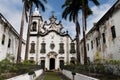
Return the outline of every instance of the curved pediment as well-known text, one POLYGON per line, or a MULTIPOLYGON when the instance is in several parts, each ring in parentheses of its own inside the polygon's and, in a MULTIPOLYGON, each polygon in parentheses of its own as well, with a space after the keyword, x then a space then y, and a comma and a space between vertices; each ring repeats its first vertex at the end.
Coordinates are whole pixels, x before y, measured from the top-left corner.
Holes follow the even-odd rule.
POLYGON ((60 33, 54 30, 49 30, 51 31, 48 31, 44 33, 39 33, 40 36, 45 36, 52 32, 54 32, 59 35, 62 36, 67 36, 69 34, 67 32, 63 32, 62 34, 62 32, 60 33))
POLYGON ((56 58, 58 54, 56 52, 52 51, 48 53, 47 56, 51 58, 56 58))
POLYGON ((58 32, 54 30, 50 30, 50 31, 44 33, 40 32, 36 34, 30 34, 30 36, 40 36, 44 37, 45 36, 50 34, 48 33, 54 32, 59 35, 63 37, 66 36, 67 36, 73 41, 74 41, 68 33, 68 31, 59 33, 60 32, 58 32))
POLYGON ((61 21, 58 22, 60 23, 56 23, 57 18, 53 15, 52 15, 50 19, 49 18, 50 22, 49 25, 46 20, 44 23, 43 28, 45 32, 52 30, 54 30, 58 32, 62 32, 61 31, 63 27, 61 21))

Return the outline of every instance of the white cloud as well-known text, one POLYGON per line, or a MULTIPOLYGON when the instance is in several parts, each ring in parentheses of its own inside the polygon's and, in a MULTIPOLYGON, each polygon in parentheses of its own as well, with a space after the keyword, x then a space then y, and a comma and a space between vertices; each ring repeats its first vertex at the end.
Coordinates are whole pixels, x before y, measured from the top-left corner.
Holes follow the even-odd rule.
MULTIPOLYGON (((18 32, 19 32, 21 19, 22 11, 22 7, 23 5, 22 0, 9 0, 11 1, 7 0, 0 0, 0 11, 5 17, 13 26, 17 31, 18 32)), ((104 4, 102 4, 98 7, 94 6, 95 7, 92 7, 93 12, 93 16, 92 14, 88 19, 88 30, 92 29, 90 28, 93 27, 93 23, 98 21, 105 13, 111 6, 115 1, 116 0, 107 0, 109 1, 104 4)), ((66 31, 67 29, 72 37, 73 39, 75 36, 76 32, 74 23, 68 21, 62 20, 63 24, 63 28, 64 26, 66 31)), ((44 12, 40 11, 42 16, 43 16, 43 20, 45 21, 45 20, 49 21, 48 20, 52 13, 50 12, 54 11, 54 5, 53 7, 49 4, 48 3, 44 6, 46 7, 46 12, 42 13, 44 12)), ((55 16, 56 14, 58 18, 62 12, 55 12, 55 16)), ((26 27, 27 29, 26 24, 24 30, 25 30, 26 30, 26 27)), ((81 18, 79 18, 80 20, 80 25, 81 23, 81 18)), ((25 34, 24 39, 26 36, 26 32, 25 34)), ((25 31, 23 31, 25 32, 27 31, 25 31)))
POLYGON ((108 3, 104 3, 106 4, 101 4, 101 5, 97 7, 98 6, 93 6, 92 8, 93 14, 92 15, 88 17, 87 22, 88 31, 92 28, 94 23, 98 22, 100 19, 101 17, 102 19, 102 17, 110 8, 113 3, 112 4, 108 3))
MULTIPOLYGON (((17 31, 18 33, 20 29, 21 16, 22 14, 22 7, 23 5, 21 0, 9 0, 11 1, 7 0, 0 0, 0 11, 3 15, 9 22, 12 26, 13 24, 13 26, 17 31)), ((24 29, 24 32, 26 32, 26 26, 24 29)), ((24 37, 25 38, 26 37, 26 33, 24 37)))
POLYGON ((62 30, 67 31, 68 29, 68 32, 72 38, 75 38, 76 33, 76 29, 75 31, 76 27, 75 24, 72 22, 67 21, 63 20, 62 21, 64 29, 62 30))
MULTIPOLYGON (((93 12, 93 14, 92 15, 88 17, 87 22, 87 32, 93 27, 93 23, 95 23, 99 21, 100 19, 100 17, 101 19, 103 15, 109 10, 111 6, 115 1, 112 0, 107 2, 104 4, 99 5, 101 6, 94 6, 91 8, 93 12)), ((64 21, 63 25, 67 27, 64 28, 68 27, 67 28, 69 32, 73 39, 75 36, 76 32, 74 23, 70 23, 69 21, 64 21)), ((80 26, 83 26, 81 25, 82 21, 82 17, 80 16, 82 16, 80 12, 79 17, 80 26)), ((80 37, 81 39, 83 35, 82 34, 82 27, 81 29, 81 33, 80 37)))
MULTIPOLYGON (((45 10, 46 8, 45 12, 43 12, 41 13, 44 19, 45 20, 49 20, 47 19, 51 16, 52 12, 53 11, 54 11, 53 7, 49 4, 47 4, 49 3, 45 4, 45 10)), ((40 12, 41 12, 41 11, 40 10, 40 12)))

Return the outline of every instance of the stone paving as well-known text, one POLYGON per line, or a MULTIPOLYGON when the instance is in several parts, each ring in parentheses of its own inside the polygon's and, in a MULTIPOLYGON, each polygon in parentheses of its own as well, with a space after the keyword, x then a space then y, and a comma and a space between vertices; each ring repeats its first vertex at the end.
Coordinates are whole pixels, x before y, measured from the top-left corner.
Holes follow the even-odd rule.
MULTIPOLYGON (((55 75, 59 76, 61 79, 62 80, 72 80, 62 74, 61 72, 55 72, 54 70, 55 75)), ((35 80, 44 80, 45 75, 51 72, 43 72, 42 75, 40 75, 38 79, 35 80)))

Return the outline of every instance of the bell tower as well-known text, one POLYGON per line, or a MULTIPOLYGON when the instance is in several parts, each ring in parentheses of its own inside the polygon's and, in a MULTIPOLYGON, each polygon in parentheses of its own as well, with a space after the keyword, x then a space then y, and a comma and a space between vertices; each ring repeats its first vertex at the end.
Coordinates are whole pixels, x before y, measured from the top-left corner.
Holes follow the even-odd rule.
POLYGON ((38 34, 36 33, 41 32, 42 22, 43 22, 42 17, 40 14, 38 9, 36 7, 35 10, 32 15, 32 20, 31 29, 30 33, 33 34, 38 34))

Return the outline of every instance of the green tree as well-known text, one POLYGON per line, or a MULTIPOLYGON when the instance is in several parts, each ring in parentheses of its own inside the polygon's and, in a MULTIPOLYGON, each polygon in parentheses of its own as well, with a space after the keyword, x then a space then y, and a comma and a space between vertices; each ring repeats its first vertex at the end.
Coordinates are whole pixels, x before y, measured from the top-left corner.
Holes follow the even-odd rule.
POLYGON ((69 17, 69 21, 73 21, 75 23, 76 27, 76 46, 77 58, 77 62, 80 62, 80 56, 79 43, 80 39, 79 41, 80 27, 78 20, 78 13, 81 8, 81 2, 80 1, 82 0, 79 0, 79 4, 76 0, 66 0, 64 4, 63 3, 62 8, 64 8, 63 15, 62 13, 62 18, 67 19, 68 15, 69 17), (79 5, 80 5, 80 6, 79 7, 79 5))
MULTIPOLYGON (((28 28, 28 34, 26 35, 29 35, 29 29, 30 31, 29 27, 31 22, 31 17, 32 12, 33 4, 37 5, 35 6, 37 7, 41 6, 42 10, 44 11, 45 10, 44 6, 40 0, 22 0, 23 4, 24 4, 23 7, 22 16, 21 23, 20 32, 19 43, 18 50, 17 59, 17 63, 21 62, 21 54, 22 42, 23 36, 24 22, 24 16, 26 18, 26 22, 28 22, 27 12, 29 12, 29 17, 30 15, 29 19, 28 28)), ((27 36, 27 43, 26 42, 27 45, 25 46, 30 46, 27 44, 29 42, 28 37, 30 36, 27 36)), ((25 60, 27 57, 26 56, 28 56, 28 53, 25 55, 25 60)), ((45 2, 46 2, 46 0, 42 0, 45 2)), ((28 51, 29 50, 26 51, 27 53, 28 51)), ((29 47, 27 47, 27 48, 28 48, 29 47)))
POLYGON ((92 10, 90 8, 88 4, 88 1, 92 1, 95 5, 99 5, 98 0, 66 0, 62 7, 65 8, 62 15, 63 18, 67 19, 67 16, 69 16, 69 20, 74 22, 76 25, 76 43, 77 57, 77 61, 80 62, 80 56, 79 41, 80 41, 79 38, 80 31, 80 27, 78 19, 79 11, 82 11, 82 24, 83 28, 82 26, 83 30, 83 34, 84 46, 84 64, 88 63, 87 62, 87 58, 86 45, 85 35, 86 25, 86 21, 87 15, 88 17, 91 13, 92 15, 92 10))
POLYGON ((86 33, 85 35, 87 27, 86 20, 87 16, 91 14, 92 14, 92 12, 88 3, 90 1, 94 3, 95 5, 99 5, 99 4, 98 0, 82 0, 82 24, 83 28, 82 26, 83 30, 83 37, 84 51, 84 64, 87 64, 87 57, 86 44, 86 33))
MULTIPOLYGON (((74 22, 76 25, 76 44, 77 58, 77 62, 80 63, 80 46, 79 45, 80 41, 79 43, 80 39, 79 41, 80 29, 80 25, 78 19, 79 15, 78 17, 80 10, 82 10, 82 0, 66 0, 62 7, 65 8, 63 12, 62 16, 64 19, 68 19, 67 18, 69 15, 69 20, 74 22)), ((88 11, 87 15, 88 14, 91 14, 91 9, 90 11, 89 7, 87 7, 88 11)))

